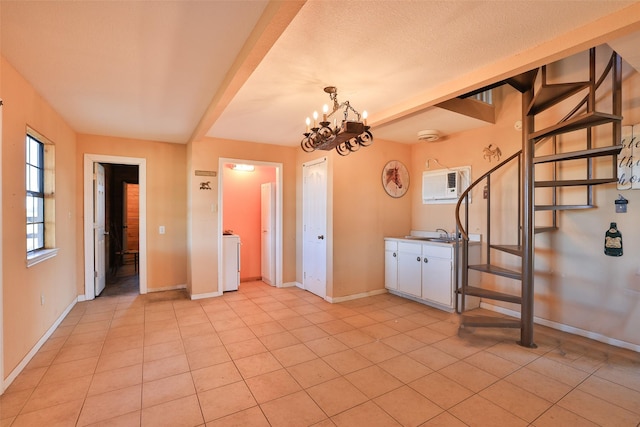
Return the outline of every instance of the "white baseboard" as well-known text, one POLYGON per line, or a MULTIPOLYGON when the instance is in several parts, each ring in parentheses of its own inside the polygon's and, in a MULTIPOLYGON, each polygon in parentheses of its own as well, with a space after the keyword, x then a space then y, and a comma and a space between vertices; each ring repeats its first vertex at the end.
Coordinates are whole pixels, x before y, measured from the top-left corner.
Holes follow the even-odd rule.
POLYGON ((186 284, 179 284, 181 285, 177 285, 159 288, 151 288, 147 289, 147 292, 150 293, 167 291, 176 290, 182 290, 187 288, 186 284))
POLYGON ((215 297, 221 296, 223 294, 219 292, 210 292, 208 293, 194 294, 190 295, 190 299, 193 300, 197 300, 215 297))
POLYGON ((331 303, 337 303, 363 298, 381 294, 387 293, 387 289, 376 289, 378 290, 369 291, 361 293, 344 296, 334 298, 329 296, 325 297, 325 300, 331 303))
MULTIPOLYGON (((70 311, 75 306, 78 301, 75 299, 70 304, 45 333, 29 352, 7 377, 2 384, 2 388, 0 391, 4 392, 24 369, 39 350, 54 332, 70 311)), ((83 299, 84 295, 82 295, 83 299)))
MULTIPOLYGON (((444 311, 452 313, 456 310, 451 307, 436 303, 417 297, 391 289, 387 289, 388 293, 422 304, 428 306, 444 311)), ((471 298, 470 296, 466 298, 471 298)))
POLYGON ((301 288, 302 286, 303 285, 297 282, 286 282, 284 283, 277 287, 279 288, 296 287, 297 287, 301 288))
MULTIPOLYGON (((610 345, 634 351, 640 353, 640 345, 635 344, 609 337, 602 334, 582 329, 534 316, 534 323, 572 334, 584 337, 610 345)), ((482 302, 480 307, 488 310, 511 316, 516 318, 520 318, 520 312, 509 309, 484 302, 482 302)))
POLYGON ((82 302, 86 301, 86 295, 84 294, 79 294, 77 298, 77 302, 82 302))

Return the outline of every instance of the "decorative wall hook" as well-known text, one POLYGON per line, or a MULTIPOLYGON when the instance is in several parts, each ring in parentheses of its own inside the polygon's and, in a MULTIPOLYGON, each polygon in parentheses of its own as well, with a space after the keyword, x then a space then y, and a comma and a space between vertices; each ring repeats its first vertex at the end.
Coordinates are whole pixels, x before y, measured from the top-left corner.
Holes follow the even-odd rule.
POLYGON ((499 161, 502 154, 500 148, 498 147, 492 148, 492 144, 489 144, 488 146, 483 149, 483 158, 489 161, 490 163, 491 159, 491 158, 495 158, 498 162, 499 161))

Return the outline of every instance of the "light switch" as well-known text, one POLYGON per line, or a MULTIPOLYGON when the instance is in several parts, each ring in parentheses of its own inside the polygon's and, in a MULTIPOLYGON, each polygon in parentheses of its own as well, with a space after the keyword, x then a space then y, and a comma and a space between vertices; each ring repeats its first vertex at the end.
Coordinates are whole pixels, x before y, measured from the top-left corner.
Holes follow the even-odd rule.
POLYGON ((159 226, 159 234, 165 234, 165 226, 159 226))

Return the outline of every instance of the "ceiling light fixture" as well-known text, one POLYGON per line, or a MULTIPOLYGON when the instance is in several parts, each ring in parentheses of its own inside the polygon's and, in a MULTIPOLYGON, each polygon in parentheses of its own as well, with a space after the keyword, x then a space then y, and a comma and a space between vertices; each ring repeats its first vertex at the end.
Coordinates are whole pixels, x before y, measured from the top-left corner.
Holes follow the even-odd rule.
POLYGON ((373 144, 373 137, 367 125, 367 114, 364 110, 362 115, 352 107, 348 100, 340 104, 337 99, 337 87, 330 86, 323 88, 333 102, 333 109, 329 114, 329 107, 325 104, 323 108, 323 116, 322 121, 318 123, 318 112, 313 112, 313 127, 311 127, 311 119, 307 116, 306 123, 307 128, 301 143, 302 149, 306 152, 312 152, 319 149, 328 151, 335 148, 339 155, 345 156, 352 152, 356 151, 361 147, 365 147, 373 144), (328 120, 335 112, 343 108, 344 117, 339 126, 335 117, 332 123, 328 120), (356 116, 354 120, 349 120, 350 111, 356 116))
POLYGON ((232 170, 241 171, 251 172, 255 170, 255 166, 250 164, 234 164, 233 163, 232 170))
POLYGON ((435 142, 439 140, 440 139, 440 135, 438 131, 436 130, 423 130, 418 132, 417 137, 418 135, 418 140, 422 141, 431 142, 435 142))

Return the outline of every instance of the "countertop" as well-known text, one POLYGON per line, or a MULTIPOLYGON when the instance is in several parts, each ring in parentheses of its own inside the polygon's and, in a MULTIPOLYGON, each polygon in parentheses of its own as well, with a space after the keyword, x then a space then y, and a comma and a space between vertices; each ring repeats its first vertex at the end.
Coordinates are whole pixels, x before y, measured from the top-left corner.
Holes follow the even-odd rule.
MULTIPOLYGON (((452 246, 461 241, 460 239, 453 239, 443 238, 441 232, 417 231, 412 231, 409 235, 393 237, 395 236, 385 237, 385 240, 407 241, 412 242, 422 242, 431 244, 452 246)), ((469 245, 481 244, 481 235, 477 234, 469 234, 469 245)))

